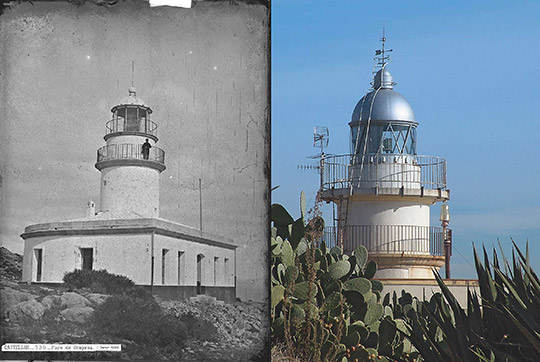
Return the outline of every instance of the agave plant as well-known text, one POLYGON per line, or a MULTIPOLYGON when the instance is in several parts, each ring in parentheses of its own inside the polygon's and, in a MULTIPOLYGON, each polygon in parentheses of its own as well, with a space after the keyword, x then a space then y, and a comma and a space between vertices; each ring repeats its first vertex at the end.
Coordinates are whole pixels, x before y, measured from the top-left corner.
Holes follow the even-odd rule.
POLYGON ((467 294, 467 312, 462 308, 436 271, 434 274, 442 293, 437 293, 428 301, 421 301, 405 293, 398 301, 395 295, 391 300, 389 295, 385 296, 384 304, 392 309, 395 317, 400 316, 406 320, 406 330, 404 334, 409 338, 426 361, 538 361, 540 354, 540 282, 530 265, 528 245, 525 256, 514 243, 511 266, 501 249, 502 264, 495 249, 493 253, 493 264, 490 263, 487 252, 483 249, 483 264, 474 248, 474 255, 479 284, 480 294, 469 290, 467 294))

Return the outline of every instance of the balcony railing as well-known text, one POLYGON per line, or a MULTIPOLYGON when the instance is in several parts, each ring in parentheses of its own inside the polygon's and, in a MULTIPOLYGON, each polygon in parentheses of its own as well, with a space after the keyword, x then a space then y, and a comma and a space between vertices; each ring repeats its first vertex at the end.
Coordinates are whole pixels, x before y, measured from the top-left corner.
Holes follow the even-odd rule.
POLYGON ((106 135, 110 134, 124 132, 138 132, 157 137, 157 124, 149 120, 144 119, 136 120, 128 120, 120 118, 110 120, 106 125, 106 135))
POLYGON ((153 161, 164 164, 165 158, 165 154, 163 150, 154 146, 150 148, 148 155, 143 154, 142 149, 142 144, 112 144, 100 148, 97 152, 97 162, 121 159, 136 159, 153 161))
POLYGON ((446 159, 430 156, 389 154, 377 155, 365 156, 362 163, 362 155, 340 155, 328 156, 324 158, 323 190, 356 187, 354 188, 371 187, 423 188, 432 190, 441 189, 446 189, 446 159))
MULTIPOLYGON (((341 230, 337 227, 326 227, 322 239, 328 247, 338 246, 343 247, 344 250, 350 252, 360 245, 365 246, 369 252, 376 253, 419 255, 427 255, 444 256, 444 236, 442 227, 398 225, 351 225, 345 227, 341 230)), ((447 229, 447 235, 451 235, 451 230, 447 229)))

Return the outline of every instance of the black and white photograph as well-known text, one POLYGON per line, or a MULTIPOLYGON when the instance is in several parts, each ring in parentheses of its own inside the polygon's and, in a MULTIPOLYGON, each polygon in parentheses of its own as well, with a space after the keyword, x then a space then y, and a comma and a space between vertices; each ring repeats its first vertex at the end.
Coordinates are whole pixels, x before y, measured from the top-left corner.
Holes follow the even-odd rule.
POLYGON ((31 2, 27 1, 4 4, 0 18, 1 186, 1 328, 2 360, 126 360, 267 361, 269 334, 268 282, 270 134, 270 9, 267 1, 179 1, 168 7, 166 2, 136 0, 114 1, 31 2))

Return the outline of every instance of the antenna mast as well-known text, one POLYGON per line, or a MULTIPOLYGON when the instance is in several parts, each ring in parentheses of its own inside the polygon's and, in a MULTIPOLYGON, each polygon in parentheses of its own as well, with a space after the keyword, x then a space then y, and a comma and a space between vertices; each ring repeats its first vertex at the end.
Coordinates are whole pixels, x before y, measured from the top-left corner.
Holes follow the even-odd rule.
POLYGON ((132 74, 131 85, 133 88, 134 84, 134 61, 132 61, 132 74))
POLYGON ((385 35, 385 29, 383 26, 383 36, 379 39, 382 43, 381 49, 376 50, 374 60, 376 60, 377 61, 376 66, 380 66, 380 68, 384 68, 390 59, 390 55, 385 54, 393 51, 393 49, 390 49, 386 50, 385 47, 386 38, 385 35))
POLYGON ((321 150, 320 157, 319 171, 320 175, 320 190, 322 190, 323 186, 324 167, 324 163, 325 157, 324 148, 328 146, 329 138, 329 132, 327 126, 314 126, 313 147, 320 147, 321 150))

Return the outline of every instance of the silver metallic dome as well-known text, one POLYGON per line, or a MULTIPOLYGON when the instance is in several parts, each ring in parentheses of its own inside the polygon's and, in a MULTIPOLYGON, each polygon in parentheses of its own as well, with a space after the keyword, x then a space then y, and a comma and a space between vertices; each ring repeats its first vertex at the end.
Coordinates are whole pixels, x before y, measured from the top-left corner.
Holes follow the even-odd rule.
POLYGON ((393 91, 393 79, 389 71, 385 67, 377 72, 374 78, 374 89, 361 98, 354 109, 351 122, 354 123, 359 122, 366 122, 369 118, 371 109, 371 121, 399 121, 412 122, 416 123, 414 113, 412 108, 406 99, 400 93, 393 91))
POLYGON ((385 68, 379 70, 376 74, 374 78, 374 83, 373 85, 374 89, 383 88, 393 89, 394 81, 393 83, 393 78, 390 72, 385 68))

